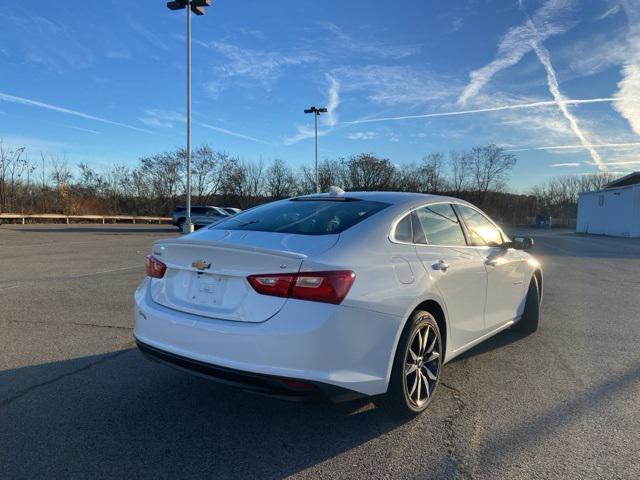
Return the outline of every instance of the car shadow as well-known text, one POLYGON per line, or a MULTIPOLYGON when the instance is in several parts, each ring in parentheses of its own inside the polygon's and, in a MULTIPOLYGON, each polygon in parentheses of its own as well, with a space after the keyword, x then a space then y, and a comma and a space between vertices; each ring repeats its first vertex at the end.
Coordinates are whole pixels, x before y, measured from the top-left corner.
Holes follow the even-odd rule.
POLYGON ((282 478, 324 461, 378 437, 406 423, 393 418, 383 411, 361 401, 339 406, 327 404, 297 404, 250 394, 189 375, 144 359, 136 348, 109 354, 99 355, 0 372, 0 461, 6 478, 221 478, 250 478, 271 479, 282 478))

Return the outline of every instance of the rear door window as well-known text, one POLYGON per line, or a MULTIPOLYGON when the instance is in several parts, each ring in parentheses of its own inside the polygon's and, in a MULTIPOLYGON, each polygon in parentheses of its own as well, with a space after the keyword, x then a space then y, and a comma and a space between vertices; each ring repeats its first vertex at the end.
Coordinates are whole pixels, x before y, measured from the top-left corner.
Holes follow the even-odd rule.
POLYGON ((425 206, 418 209, 413 212, 413 234, 415 243, 424 244, 448 246, 467 246, 463 231, 454 210, 450 204, 435 204, 425 206))
POLYGON ((246 230, 311 235, 319 235, 338 234, 387 207, 389 203, 348 198, 338 200, 312 199, 299 198, 265 204, 237 214, 216 224, 212 229, 239 230, 246 230))

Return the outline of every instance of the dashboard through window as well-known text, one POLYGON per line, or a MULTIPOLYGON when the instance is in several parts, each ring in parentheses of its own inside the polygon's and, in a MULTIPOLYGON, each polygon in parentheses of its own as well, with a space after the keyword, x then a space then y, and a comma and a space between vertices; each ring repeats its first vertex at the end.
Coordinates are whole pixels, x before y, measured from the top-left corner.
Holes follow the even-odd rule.
POLYGON ((459 221, 451 205, 449 204, 435 204, 422 207, 413 212, 413 237, 415 243, 424 244, 450 246, 467 246, 466 241, 459 221))

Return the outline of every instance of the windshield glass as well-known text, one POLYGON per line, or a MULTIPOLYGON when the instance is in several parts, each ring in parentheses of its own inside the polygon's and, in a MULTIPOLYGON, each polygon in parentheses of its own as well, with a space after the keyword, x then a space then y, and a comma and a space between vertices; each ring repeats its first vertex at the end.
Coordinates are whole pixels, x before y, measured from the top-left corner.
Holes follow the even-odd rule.
POLYGON ((215 225, 212 229, 241 230, 247 230, 312 235, 338 234, 387 207, 387 203, 354 199, 337 200, 316 200, 292 199, 267 204, 240 213, 215 225))

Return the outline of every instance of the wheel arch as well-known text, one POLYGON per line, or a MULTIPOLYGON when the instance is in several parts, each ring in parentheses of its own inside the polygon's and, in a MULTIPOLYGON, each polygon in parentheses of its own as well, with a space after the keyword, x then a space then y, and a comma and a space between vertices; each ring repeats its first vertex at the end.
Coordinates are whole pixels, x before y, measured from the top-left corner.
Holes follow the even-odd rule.
POLYGON ((538 284, 539 301, 542 302, 543 294, 543 277, 542 270, 538 268, 533 272, 533 276, 535 276, 538 284))
POLYGON ((442 346, 442 355, 443 353, 442 363, 446 362, 446 358, 448 335, 448 331, 446 317, 444 310, 440 304, 440 303, 432 299, 424 301, 415 307, 408 316, 408 319, 416 310, 423 310, 431 313, 434 317, 440 331, 442 346))

